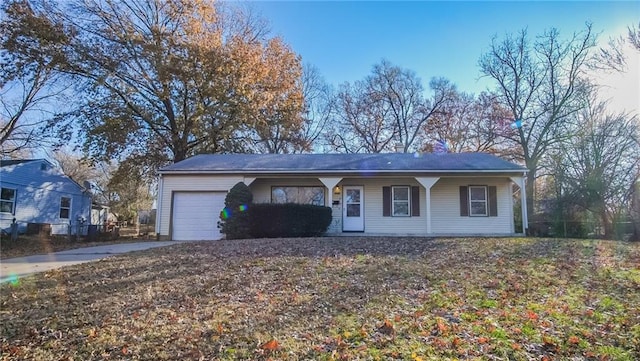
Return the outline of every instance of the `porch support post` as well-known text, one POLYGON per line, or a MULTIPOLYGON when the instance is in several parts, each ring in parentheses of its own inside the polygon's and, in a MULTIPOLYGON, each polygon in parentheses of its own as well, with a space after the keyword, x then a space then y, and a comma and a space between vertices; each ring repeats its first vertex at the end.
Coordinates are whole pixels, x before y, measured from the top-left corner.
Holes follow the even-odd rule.
POLYGON ((520 189, 521 203, 521 210, 523 229, 523 233, 526 237, 527 234, 528 224, 527 201, 526 196, 525 184, 526 180, 526 173, 521 177, 510 177, 511 180, 518 185, 520 189))
POLYGON ((328 190, 328 197, 326 197, 325 202, 325 206, 329 206, 330 207, 332 206, 333 194, 333 190, 336 185, 342 180, 342 178, 324 177, 320 177, 322 178, 318 178, 328 190))
POLYGON ((427 229, 427 234, 432 234, 431 213, 431 199, 430 190, 433 185, 441 178, 439 177, 415 177, 416 181, 418 181, 421 185, 425 187, 426 201, 426 207, 427 229))

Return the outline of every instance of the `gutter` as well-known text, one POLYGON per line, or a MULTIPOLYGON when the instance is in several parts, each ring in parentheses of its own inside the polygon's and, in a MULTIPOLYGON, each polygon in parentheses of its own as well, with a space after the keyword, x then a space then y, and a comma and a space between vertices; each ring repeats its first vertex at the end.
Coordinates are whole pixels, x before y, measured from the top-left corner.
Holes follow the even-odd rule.
POLYGON ((255 170, 247 169, 245 170, 177 170, 157 171, 161 175, 179 175, 210 174, 220 175, 229 174, 316 174, 353 174, 357 175, 368 174, 386 174, 390 175, 397 174, 444 174, 457 173, 461 174, 470 173, 485 173, 489 174, 496 173, 506 173, 525 174, 529 171, 525 169, 501 170, 489 170, 485 169, 473 170, 448 170, 444 169, 440 170, 286 170, 282 169, 264 170, 255 170))

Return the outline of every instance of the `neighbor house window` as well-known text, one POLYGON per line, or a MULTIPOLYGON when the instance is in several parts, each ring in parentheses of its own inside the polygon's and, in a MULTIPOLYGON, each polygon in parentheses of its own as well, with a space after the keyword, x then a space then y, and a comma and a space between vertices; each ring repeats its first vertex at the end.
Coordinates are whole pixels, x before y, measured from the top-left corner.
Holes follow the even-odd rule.
POLYGON ((392 212, 393 216, 410 216, 410 188, 407 186, 393 186, 392 189, 392 212))
POLYGON ((271 203, 286 203, 309 204, 323 206, 325 205, 325 187, 305 186, 274 186, 271 190, 271 203))
POLYGON ((487 190, 487 186, 469 186, 469 198, 470 212, 470 216, 488 216, 488 210, 487 203, 488 205, 487 190))
POLYGON ((70 217, 71 203, 71 198, 67 197, 61 197, 60 207, 59 218, 64 219, 69 219, 70 217))
POLYGON ((6 188, 1 188, 0 201, 0 212, 5 213, 9 213, 14 214, 15 209, 16 193, 16 189, 6 188))

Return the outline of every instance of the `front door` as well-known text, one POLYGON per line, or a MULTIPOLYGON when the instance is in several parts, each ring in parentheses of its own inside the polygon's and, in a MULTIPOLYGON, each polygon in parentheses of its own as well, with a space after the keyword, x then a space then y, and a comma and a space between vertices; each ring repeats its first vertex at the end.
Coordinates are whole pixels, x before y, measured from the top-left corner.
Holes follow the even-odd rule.
POLYGON ((363 186, 343 186, 343 231, 364 231, 364 212, 363 186))

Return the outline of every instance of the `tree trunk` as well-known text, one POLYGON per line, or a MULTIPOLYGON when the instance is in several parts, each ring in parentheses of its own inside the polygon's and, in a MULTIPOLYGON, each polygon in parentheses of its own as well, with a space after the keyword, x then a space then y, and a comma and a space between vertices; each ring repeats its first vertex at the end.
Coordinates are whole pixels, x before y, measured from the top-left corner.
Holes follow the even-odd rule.
POLYGON ((187 149, 186 145, 184 146, 177 144, 176 144, 173 149, 173 154, 174 154, 173 158, 173 162, 176 163, 180 161, 185 160, 187 157, 187 149))
MULTIPOLYGON (((614 234, 613 229, 613 224, 610 220, 605 209, 600 212, 600 217, 603 229, 604 229, 604 238, 607 239, 613 239, 614 234)), ((598 235, 598 238, 600 238, 600 235, 598 235)))

